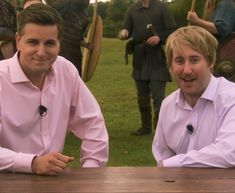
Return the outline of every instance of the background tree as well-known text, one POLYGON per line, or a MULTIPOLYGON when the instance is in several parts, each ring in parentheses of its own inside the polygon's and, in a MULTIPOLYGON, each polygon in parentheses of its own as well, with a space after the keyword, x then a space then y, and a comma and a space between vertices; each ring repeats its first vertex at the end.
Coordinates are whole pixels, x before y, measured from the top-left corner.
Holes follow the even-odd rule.
POLYGON ((116 37, 118 33, 121 29, 124 16, 127 9, 132 2, 132 0, 112 0, 107 4, 108 6, 106 12, 106 16, 104 20, 103 19, 104 29, 104 36, 107 37, 116 37))
MULTIPOLYGON (((187 12, 190 10, 192 1, 190 0, 175 0, 175 2, 173 3, 167 4, 167 5, 171 10, 175 18, 176 22, 179 28, 183 26, 188 25, 187 16, 187 12)), ((197 0, 196 3, 195 10, 199 16, 201 16, 203 12, 205 1, 206 0, 197 0)))

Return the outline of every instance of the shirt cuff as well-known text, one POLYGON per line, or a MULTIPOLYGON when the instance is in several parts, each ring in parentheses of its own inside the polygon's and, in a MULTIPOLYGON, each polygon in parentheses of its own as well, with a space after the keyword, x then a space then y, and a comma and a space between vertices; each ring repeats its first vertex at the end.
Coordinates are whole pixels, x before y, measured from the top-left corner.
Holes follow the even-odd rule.
POLYGON ((85 168, 100 167, 100 165, 98 161, 93 159, 87 159, 83 162, 82 167, 85 168))
POLYGON ((182 167, 181 161, 179 160, 181 160, 181 156, 179 155, 175 155, 177 156, 174 156, 165 160, 163 160, 162 165, 163 163, 164 167, 182 167))
POLYGON ((164 167, 163 160, 159 160, 157 163, 157 167, 164 167))
POLYGON ((19 153, 14 161, 13 172, 26 173, 32 173, 32 170, 31 165, 32 161, 35 156, 34 154, 29 154, 19 153))

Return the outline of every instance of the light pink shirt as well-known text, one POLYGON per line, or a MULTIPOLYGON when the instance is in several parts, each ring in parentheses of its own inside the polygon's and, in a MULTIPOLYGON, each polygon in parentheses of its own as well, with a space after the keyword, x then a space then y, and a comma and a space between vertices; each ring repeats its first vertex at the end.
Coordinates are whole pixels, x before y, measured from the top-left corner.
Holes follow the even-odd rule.
POLYGON ((79 76, 78 72, 74 65, 64 58, 59 56, 48 73, 44 82, 43 89, 41 90, 34 86, 28 79, 23 72, 19 64, 16 54, 13 58, 6 60, 0 61, 0 171, 4 170, 16 172, 31 172, 31 163, 34 156, 46 154, 50 152, 62 152, 64 145, 66 135, 68 128, 76 136, 82 140, 80 155, 81 167, 98 167, 105 166, 108 159, 108 136, 104 120, 98 104, 93 96, 79 76), (39 107, 41 104, 47 108, 47 113, 44 117, 39 114, 39 107))
POLYGON ((155 135, 152 146, 153 155, 157 161, 163 160, 164 167, 213 167, 226 168, 235 166, 235 84, 226 80, 223 78, 216 78, 212 76, 209 85, 194 107, 189 106, 184 99, 180 90, 175 91, 163 101, 160 113, 159 122, 157 126, 155 135), (191 135, 186 127, 190 123, 194 129, 191 135))

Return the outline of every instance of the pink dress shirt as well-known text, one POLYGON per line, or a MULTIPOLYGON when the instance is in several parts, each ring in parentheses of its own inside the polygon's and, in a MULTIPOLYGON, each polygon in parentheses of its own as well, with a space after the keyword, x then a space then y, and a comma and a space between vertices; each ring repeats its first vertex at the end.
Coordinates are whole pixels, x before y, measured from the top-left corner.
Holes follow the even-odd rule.
POLYGON ((210 83, 194 107, 189 106, 184 99, 179 89, 166 98, 163 102, 161 108, 159 120, 152 146, 153 155, 157 161, 162 161, 164 167, 211 167, 226 168, 235 166, 235 84, 224 79, 211 76, 210 83), (191 128, 187 128, 187 125, 191 125, 191 128))
POLYGON ((13 58, 6 60, 0 61, 0 171, 25 172, 31 172, 31 163, 34 156, 46 154, 50 152, 62 152, 64 145, 66 134, 69 129, 74 135, 82 140, 80 155, 81 167, 100 167, 106 165, 108 158, 108 136, 104 120, 99 106, 95 99, 81 79, 76 68, 69 61, 62 57, 58 56, 51 69, 48 73, 44 82, 43 89, 41 90, 34 86, 28 79, 23 72, 18 62, 17 53, 13 58), (40 104, 44 106, 48 109, 46 115, 40 116, 39 109, 40 104))

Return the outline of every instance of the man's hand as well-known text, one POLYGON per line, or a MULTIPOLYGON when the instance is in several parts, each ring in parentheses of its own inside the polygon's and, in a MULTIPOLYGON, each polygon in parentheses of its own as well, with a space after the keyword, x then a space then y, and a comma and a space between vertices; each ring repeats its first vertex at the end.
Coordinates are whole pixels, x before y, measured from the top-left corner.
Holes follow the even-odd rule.
POLYGON ((163 162, 163 160, 161 160, 157 162, 157 167, 164 167, 163 162))
POLYGON ((192 11, 188 11, 187 18, 187 20, 193 24, 197 24, 199 21, 200 20, 196 13, 197 12, 192 11))
POLYGON ((128 38, 129 34, 128 30, 124 29, 122 30, 121 31, 118 36, 119 39, 122 40, 126 40, 128 38))
POLYGON ((69 156, 64 155, 59 153, 50 153, 42 156, 38 156, 34 158, 31 165, 32 169, 32 171, 34 174, 43 175, 55 175, 60 173, 63 172, 66 167, 67 163, 74 160, 74 158, 69 156))
POLYGON ((146 43, 152 46, 156 46, 160 41, 160 40, 159 36, 155 35, 156 36, 151 36, 151 37, 147 39, 145 43, 146 43))
POLYGON ((80 46, 83 47, 87 48, 89 50, 93 49, 92 48, 92 43, 84 41, 83 39, 80 43, 80 46))

